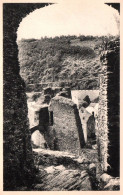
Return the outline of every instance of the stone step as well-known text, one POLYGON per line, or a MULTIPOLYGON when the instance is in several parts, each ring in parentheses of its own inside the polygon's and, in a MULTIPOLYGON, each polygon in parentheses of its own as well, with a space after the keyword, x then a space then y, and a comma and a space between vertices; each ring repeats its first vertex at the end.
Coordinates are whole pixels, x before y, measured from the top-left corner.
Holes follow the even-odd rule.
POLYGON ((96 150, 91 150, 91 152, 90 153, 88 149, 83 149, 83 154, 82 152, 81 156, 74 155, 66 152, 58 151, 49 150, 43 149, 33 149, 33 153, 34 157, 35 165, 39 166, 41 165, 46 167, 48 166, 55 165, 62 165, 66 167, 67 168, 78 169, 83 170, 88 168, 89 164, 98 162, 97 161, 97 157, 95 151, 96 150), (89 159, 88 157, 89 155, 89 159))

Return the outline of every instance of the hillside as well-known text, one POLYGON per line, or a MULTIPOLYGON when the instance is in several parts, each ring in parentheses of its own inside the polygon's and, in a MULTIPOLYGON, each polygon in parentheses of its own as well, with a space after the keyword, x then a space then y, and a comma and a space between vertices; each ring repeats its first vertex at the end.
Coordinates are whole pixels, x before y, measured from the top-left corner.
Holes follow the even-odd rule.
POLYGON ((97 37, 87 36, 89 37, 82 36, 78 37, 74 36, 60 36, 62 37, 48 38, 42 38, 39 40, 34 39, 22 40, 18 42, 19 50, 20 73, 26 83, 26 85, 31 84, 43 83, 52 82, 66 82, 68 81, 74 83, 74 87, 77 87, 77 83, 82 80, 82 84, 84 88, 89 89, 98 88, 98 76, 101 68, 100 65, 100 60, 99 53, 100 55, 101 46, 105 38, 103 37, 97 37))

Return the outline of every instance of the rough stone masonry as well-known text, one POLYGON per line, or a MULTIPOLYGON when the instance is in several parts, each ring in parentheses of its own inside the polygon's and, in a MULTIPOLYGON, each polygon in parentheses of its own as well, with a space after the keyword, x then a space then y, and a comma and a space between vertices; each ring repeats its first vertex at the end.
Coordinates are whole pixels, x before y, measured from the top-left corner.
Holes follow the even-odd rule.
MULTIPOLYGON (((33 181, 34 171, 32 155, 30 137, 28 129, 27 108, 25 89, 25 85, 19 73, 18 50, 16 41, 17 35, 16 33, 20 23, 23 18, 32 11, 38 8, 44 7, 49 4, 17 3, 10 3, 3 3, 3 36, 3 65, 4 99, 3 98, 4 105, 3 109, 4 111, 3 115, 4 119, 3 130, 4 144, 3 148, 4 164, 4 190, 14 190, 18 186, 25 185, 29 184, 29 187, 33 181)), ((106 73, 106 70, 104 73, 104 78, 102 78, 101 90, 100 97, 100 114, 99 123, 100 131, 105 130, 106 131, 104 139, 105 140, 101 140, 102 136, 101 133, 99 136, 100 150, 102 155, 104 150, 108 150, 109 157, 106 155, 106 161, 101 161, 103 165, 108 162, 111 165, 109 171, 114 175, 118 175, 119 165, 119 111, 119 49, 118 51, 119 46, 113 47, 115 49, 107 49, 110 51, 106 54, 107 62, 106 61, 108 72, 111 68, 111 72, 106 73), (106 147, 101 148, 102 143, 106 143, 105 139, 108 139, 111 143, 106 145, 106 147), (108 117, 104 120, 103 116, 108 117), (105 91, 108 90, 108 93, 105 91)))
POLYGON ((119 175, 120 151, 119 144, 120 146, 120 141, 119 136, 120 138, 119 117, 119 105, 120 101, 119 97, 120 93, 120 85, 119 83, 120 79, 119 75, 120 65, 120 51, 119 38, 115 39, 117 40, 113 40, 106 44, 101 56, 102 66, 102 75, 100 75, 100 87, 99 104, 99 108, 98 129, 98 141, 97 139, 98 144, 99 154, 102 167, 102 170, 113 176, 118 177, 119 175))
POLYGON ((67 151, 75 154, 79 154, 81 151, 81 149, 85 144, 83 131, 79 114, 76 103, 75 105, 72 100, 61 96, 57 96, 53 98, 52 99, 48 110, 53 112, 53 126, 48 128, 47 133, 46 131, 47 137, 45 134, 45 138, 51 149, 53 149, 61 151, 67 151))
POLYGON ((16 41, 17 35, 16 33, 20 23, 23 18, 32 11, 36 9, 36 8, 40 8, 48 5, 49 4, 19 3, 4 3, 3 6, 3 81, 4 85, 3 94, 3 101, 4 103, 3 108, 4 112, 3 114, 4 120, 3 129, 4 147, 3 145, 4 168, 4 190, 14 190, 17 186, 26 185, 31 186, 31 183, 34 182, 34 170, 32 154, 28 123, 27 114, 27 103, 25 91, 25 86, 24 82, 20 76, 19 71, 20 71, 18 59, 18 49, 16 41))

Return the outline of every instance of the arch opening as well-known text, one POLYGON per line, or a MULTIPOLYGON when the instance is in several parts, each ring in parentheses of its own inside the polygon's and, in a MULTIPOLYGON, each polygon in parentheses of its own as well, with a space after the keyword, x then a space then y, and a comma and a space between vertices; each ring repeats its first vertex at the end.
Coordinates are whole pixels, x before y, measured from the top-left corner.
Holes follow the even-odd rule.
MULTIPOLYGON (((4 110, 4 190, 11 190, 22 189, 21 186, 28 186, 28 190, 35 180, 35 169, 32 155, 31 142, 31 136, 29 132, 29 123, 27 115, 28 111, 26 94, 25 94, 27 87, 24 82, 20 75, 20 71, 18 59, 18 50, 16 41, 17 35, 16 33, 20 22, 28 13, 38 8, 49 5, 50 4, 4 4, 3 8, 4 10, 4 41, 3 39, 4 47, 4 110), (18 13, 18 17, 16 17, 16 13, 18 13), (13 19, 11 22, 11 16, 13 19)), ((62 110, 64 108, 60 105, 64 104, 65 111, 67 109, 66 115, 67 116, 67 112, 72 113, 72 118, 75 114, 75 121, 77 124, 77 129, 80 130, 81 128, 81 124, 77 122, 80 121, 77 108, 73 103, 71 99, 71 94, 70 90, 71 85, 68 81, 66 82, 60 82, 60 84, 54 88, 52 84, 56 78, 53 73, 53 82, 49 82, 52 86, 47 86, 50 88, 50 92, 45 89, 45 99, 42 101, 45 107, 49 106, 50 101, 55 101, 60 101, 60 104, 56 105, 62 110), (57 98, 53 99, 56 94, 58 95, 57 98)), ((55 119, 60 120, 62 117, 62 113, 58 117, 57 112, 51 110, 56 108, 52 106, 54 103, 51 104, 52 109, 48 111, 51 113, 51 117, 53 118, 52 122, 55 126, 55 119)), ((75 136, 71 135, 74 139, 73 143, 74 143, 76 148, 79 145, 78 136, 75 132, 75 136)), ((69 117, 68 121, 62 122, 62 130, 65 130, 69 125, 69 117)), ((67 43, 73 45, 78 44, 78 40, 73 35, 72 39, 75 39, 75 42, 70 40, 67 43)), ((40 99, 41 95, 42 94, 38 93, 33 95, 34 100, 40 99)), ((74 68, 76 68, 79 60, 74 60, 74 68)), ((56 58, 61 59, 61 53, 59 52, 56 58)), ((55 138, 57 139, 57 147, 55 148, 60 148, 58 143, 60 139, 55 138)), ((108 93, 108 100, 111 101, 110 93, 108 93)), ((52 63, 48 64, 48 68, 52 68, 52 63)), ((63 72, 63 76, 69 73, 69 69, 67 72, 63 72)), ((81 81, 79 87, 77 84, 77 89, 81 89, 81 81)), ((69 63, 68 55, 65 63, 69 63)), ((76 85, 74 84, 72 89, 76 89, 76 85)), ((52 131, 54 134, 54 126, 52 126, 52 131)), ((115 176, 117 176, 117 170, 115 170, 115 176)), ((89 55, 93 54, 91 49, 89 55)), ((81 136, 84 141, 83 136, 81 131, 81 136)), ((112 174, 112 169, 108 171, 112 174)), ((112 156, 110 148, 109 149, 109 152, 112 156)), ((58 135, 56 131, 55 130, 55 135, 58 135)), ((43 40, 47 40, 46 36, 43 40)), ((85 84, 89 86, 89 82, 85 84)), ((109 159, 109 164, 112 161, 109 159)), ((108 105, 110 108, 110 101, 108 105)), ((111 116, 109 110, 108 114, 111 116)), ((61 77, 63 81, 64 77, 61 77)), ((61 133, 60 131, 60 135, 64 135, 61 133)), ((47 134, 45 138, 48 138, 47 134)), ((46 88, 45 84, 47 83, 43 83, 46 88)), ((60 38, 57 37, 56 40, 60 38)), ((47 74, 49 72, 44 72, 47 74)), ((73 76, 75 74, 72 72, 73 76)), ((72 148, 67 148, 68 150, 72 148)), ((77 76, 79 75, 77 72, 77 76)), ((64 147, 64 143, 62 146, 64 147)), ((112 166, 114 167, 114 163, 112 166)), ((35 40, 32 41, 35 42, 35 40)), ((79 82, 79 80, 76 81, 79 82)))

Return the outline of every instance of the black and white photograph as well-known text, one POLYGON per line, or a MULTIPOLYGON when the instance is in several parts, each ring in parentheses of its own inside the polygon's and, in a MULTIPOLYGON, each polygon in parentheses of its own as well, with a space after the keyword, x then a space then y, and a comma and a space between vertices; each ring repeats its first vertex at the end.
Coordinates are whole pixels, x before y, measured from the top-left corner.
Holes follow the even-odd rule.
POLYGON ((3 47, 3 52, 2 56, 3 60, 2 72, 3 88, 3 121, 2 143, 3 151, 3 179, 2 186, 4 191, 66 191, 120 191, 120 56, 120 27, 121 1, 103 0, 76 0, 16 1, 7 1, 2 1, 1 9, 3 15, 2 19, 3 35, 2 43, 3 47))

